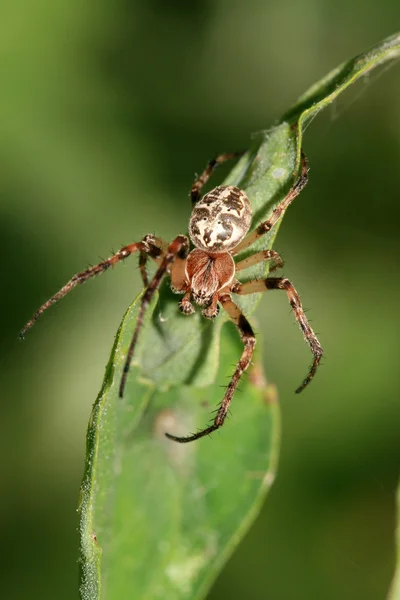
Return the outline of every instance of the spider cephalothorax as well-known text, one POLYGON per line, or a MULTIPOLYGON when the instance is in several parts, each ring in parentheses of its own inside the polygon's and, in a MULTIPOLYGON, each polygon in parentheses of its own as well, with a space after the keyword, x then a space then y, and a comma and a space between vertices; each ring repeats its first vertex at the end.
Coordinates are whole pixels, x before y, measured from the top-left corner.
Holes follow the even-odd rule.
MULTIPOLYGON (((209 305, 212 301, 214 295, 220 290, 232 282, 235 272, 235 264, 232 256, 228 253, 211 253, 195 248, 188 256, 186 261, 185 276, 185 280, 180 291, 183 292, 189 292, 195 303, 201 306, 209 305)), ((184 308, 182 312, 186 312, 184 308)))
POLYGON ((285 291, 300 327, 314 357, 309 373, 296 392, 302 391, 314 376, 321 359, 323 350, 305 315, 298 293, 288 279, 280 277, 269 277, 241 283, 236 277, 239 272, 263 261, 271 261, 270 272, 284 265, 279 254, 269 249, 261 250, 235 263, 234 257, 274 227, 286 209, 307 183, 308 169, 306 159, 302 154, 302 170, 299 178, 289 192, 276 207, 267 221, 263 222, 253 232, 248 233, 252 217, 251 203, 244 191, 234 186, 218 186, 198 200, 200 191, 209 178, 215 166, 238 155, 225 154, 212 161, 192 186, 191 195, 193 208, 189 224, 190 239, 195 247, 191 252, 189 240, 185 235, 179 235, 169 244, 151 235, 145 236, 142 241, 124 247, 108 259, 76 275, 39 309, 21 332, 21 338, 44 311, 75 287, 136 252, 140 252, 139 265, 145 288, 133 337, 128 352, 120 385, 120 397, 123 395, 127 376, 146 309, 165 275, 170 275, 172 291, 184 295, 179 304, 181 312, 188 315, 195 311, 192 302, 203 307, 202 314, 208 318, 217 317, 220 304, 235 324, 240 334, 244 348, 213 423, 207 428, 186 437, 179 437, 166 433, 167 437, 178 442, 190 442, 211 433, 223 425, 233 396, 241 376, 250 364, 256 341, 253 330, 248 320, 232 299, 232 293, 243 295, 278 289, 285 291), (146 270, 146 262, 149 255, 158 265, 158 269, 152 280, 148 281, 146 270))

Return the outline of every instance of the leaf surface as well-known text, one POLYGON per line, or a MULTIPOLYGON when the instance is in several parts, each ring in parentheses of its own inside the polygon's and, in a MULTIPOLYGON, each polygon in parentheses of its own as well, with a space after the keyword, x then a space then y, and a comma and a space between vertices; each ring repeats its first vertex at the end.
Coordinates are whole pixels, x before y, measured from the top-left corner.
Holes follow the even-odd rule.
POLYGON ((395 571, 388 596, 388 600, 400 600, 400 482, 397 491, 397 517, 396 540, 396 562, 395 571))

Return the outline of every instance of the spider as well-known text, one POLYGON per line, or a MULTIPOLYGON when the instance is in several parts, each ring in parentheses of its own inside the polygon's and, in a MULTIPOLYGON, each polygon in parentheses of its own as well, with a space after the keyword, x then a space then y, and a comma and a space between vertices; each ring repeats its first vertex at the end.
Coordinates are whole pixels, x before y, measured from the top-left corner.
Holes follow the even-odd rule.
POLYGON ((313 355, 313 362, 306 377, 295 393, 301 392, 312 380, 322 357, 323 350, 306 316, 296 289, 288 279, 281 277, 269 277, 241 283, 236 277, 238 273, 260 262, 271 261, 270 272, 282 267, 283 261, 277 252, 267 249, 255 253, 235 263, 234 258, 275 226, 284 212, 308 182, 308 163, 303 153, 300 176, 288 193, 275 208, 270 217, 249 233, 252 217, 251 204, 245 192, 234 186, 218 186, 200 198, 200 193, 216 166, 243 153, 225 153, 210 161, 204 171, 194 182, 191 189, 192 212, 189 223, 189 236, 194 247, 191 251, 188 236, 179 235, 169 244, 154 235, 147 235, 141 241, 125 246, 109 258, 75 275, 54 295, 41 306, 21 331, 21 339, 43 312, 78 285, 99 274, 139 251, 139 266, 145 289, 142 297, 136 326, 128 351, 119 388, 119 397, 123 396, 128 373, 147 307, 166 274, 170 277, 172 291, 183 296, 179 303, 179 309, 185 316, 194 313, 192 301, 203 308, 202 313, 207 319, 214 319, 218 314, 220 304, 238 329, 244 348, 212 424, 196 433, 181 437, 166 433, 169 439, 182 443, 194 441, 215 431, 224 424, 231 401, 243 372, 247 369, 251 361, 256 342, 254 331, 247 318, 232 299, 232 293, 240 295, 252 294, 272 290, 284 290, 307 343, 313 355), (159 265, 154 277, 149 282, 146 271, 146 263, 149 256, 159 265))

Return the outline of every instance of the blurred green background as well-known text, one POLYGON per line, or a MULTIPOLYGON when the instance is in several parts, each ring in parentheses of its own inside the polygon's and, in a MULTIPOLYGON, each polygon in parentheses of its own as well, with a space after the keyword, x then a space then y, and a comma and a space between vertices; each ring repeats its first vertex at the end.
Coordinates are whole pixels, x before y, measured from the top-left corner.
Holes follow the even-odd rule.
MULTIPOLYGON (((84 460, 86 426, 121 315, 141 286, 135 259, 74 292, 43 318, 22 344, 17 333, 36 308, 78 270, 151 231, 167 239, 186 230, 189 211, 188 193, 194 176, 216 153, 248 147, 250 133, 270 126, 304 90, 332 68, 400 28, 399 1, 284 0, 268 2, 178 1, 71 0, 62 2, 16 0, 2 6, 0 28, 0 187, 2 275, 1 314, 2 414, 0 432, 3 459, 1 472, 1 597, 9 599, 77 599, 78 566, 77 501, 84 460)), ((304 138, 311 167, 310 184, 287 213, 275 247, 286 259, 285 275, 294 281, 326 351, 325 364, 305 393, 298 397, 293 394, 311 359, 283 295, 273 293, 263 299, 258 310, 267 377, 278 385, 282 410, 283 437, 279 475, 261 515, 220 576, 209 598, 368 600, 385 598, 394 563, 394 495, 399 465, 399 259, 400 65, 372 73, 312 123, 304 138)))

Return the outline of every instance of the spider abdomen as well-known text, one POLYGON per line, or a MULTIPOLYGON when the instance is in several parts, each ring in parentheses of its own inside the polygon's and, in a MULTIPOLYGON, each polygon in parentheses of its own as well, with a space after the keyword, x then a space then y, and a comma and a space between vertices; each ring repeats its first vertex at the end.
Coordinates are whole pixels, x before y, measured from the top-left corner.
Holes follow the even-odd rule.
POLYGON ((198 305, 205 305, 209 304, 214 294, 232 281, 235 273, 235 264, 230 254, 226 253, 221 253, 211 254, 199 249, 194 249, 187 258, 186 265, 186 274, 194 300, 198 305))
POLYGON ((190 220, 189 227, 190 238, 196 247, 209 252, 219 253, 231 251, 245 237, 251 224, 252 212, 250 201, 244 191, 234 186, 218 186, 205 195, 194 207, 190 220))

